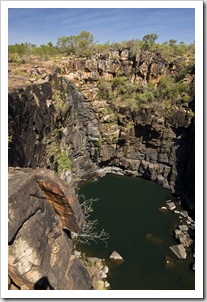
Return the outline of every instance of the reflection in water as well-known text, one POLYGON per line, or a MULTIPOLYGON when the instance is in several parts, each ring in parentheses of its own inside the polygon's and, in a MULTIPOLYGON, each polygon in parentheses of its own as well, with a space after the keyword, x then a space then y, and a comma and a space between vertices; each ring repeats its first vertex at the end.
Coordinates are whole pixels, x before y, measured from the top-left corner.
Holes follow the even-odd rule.
POLYGON ((112 289, 139 289, 147 290, 152 289, 165 290, 194 289, 194 273, 191 269, 193 259, 189 249, 187 259, 183 260, 176 257, 168 247, 177 243, 173 236, 173 229, 179 224, 178 215, 168 210, 163 212, 159 210, 165 203, 169 199, 174 200, 170 191, 152 182, 137 178, 125 177, 112 175, 108 175, 103 178, 85 185, 80 189, 80 194, 84 194, 88 198, 97 198, 100 200, 94 203, 94 212, 91 214, 93 219, 98 218, 99 222, 98 226, 100 230, 104 228, 110 235, 107 248, 103 242, 93 243, 88 246, 82 247, 88 256, 92 256, 106 259, 106 263, 109 267, 110 271, 108 280, 112 289), (124 262, 118 266, 109 259, 110 254, 115 250, 123 256, 124 262))

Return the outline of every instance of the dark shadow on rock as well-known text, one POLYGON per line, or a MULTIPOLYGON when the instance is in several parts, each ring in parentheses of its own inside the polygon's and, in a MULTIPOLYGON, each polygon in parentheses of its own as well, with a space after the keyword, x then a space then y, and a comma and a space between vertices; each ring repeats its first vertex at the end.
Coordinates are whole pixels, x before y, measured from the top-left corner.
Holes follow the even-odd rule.
MULTIPOLYGON (((182 129, 182 133, 180 136, 179 148, 176 150, 176 154, 177 162, 176 167, 178 172, 178 176, 175 182, 175 193, 181 196, 182 206, 188 210, 190 216, 194 219, 195 217, 195 123, 193 118, 190 126, 186 129, 182 129)), ((194 102, 194 98, 193 100, 192 102, 194 102)))
POLYGON ((34 290, 54 290, 54 287, 52 287, 47 277, 43 277, 41 278, 36 282, 34 286, 34 290))
POLYGON ((71 232, 67 229, 63 228, 63 230, 69 239, 72 239, 71 234, 71 232))

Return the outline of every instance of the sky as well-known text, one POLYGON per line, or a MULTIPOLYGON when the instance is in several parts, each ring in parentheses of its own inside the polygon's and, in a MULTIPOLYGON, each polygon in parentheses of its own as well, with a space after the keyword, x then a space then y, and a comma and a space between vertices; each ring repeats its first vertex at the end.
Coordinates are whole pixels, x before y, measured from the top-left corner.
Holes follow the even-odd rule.
POLYGON ((108 41, 112 43, 133 39, 142 39, 144 35, 154 33, 158 34, 158 43, 162 43, 171 39, 176 39, 178 44, 182 41, 188 44, 195 41, 195 14, 194 9, 190 8, 9 8, 8 17, 8 40, 9 44, 29 42, 36 45, 45 44, 51 42, 55 45, 59 37, 66 36, 77 35, 84 30, 89 31, 94 37, 94 42, 99 43, 104 43, 108 41))

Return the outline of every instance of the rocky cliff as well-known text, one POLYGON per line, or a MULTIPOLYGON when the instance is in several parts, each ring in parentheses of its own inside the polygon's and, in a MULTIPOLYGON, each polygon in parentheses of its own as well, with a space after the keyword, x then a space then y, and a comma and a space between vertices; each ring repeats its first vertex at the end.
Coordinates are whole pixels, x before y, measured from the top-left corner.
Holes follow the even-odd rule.
MULTIPOLYGON (((174 192, 185 197, 184 199, 190 209, 194 210, 194 99, 193 95, 186 103, 184 94, 180 96, 179 102, 172 101, 170 105, 167 100, 158 99, 133 107, 120 100, 120 93, 114 91, 113 101, 106 88, 103 92, 103 84, 111 83, 121 75, 129 78, 129 81, 135 85, 144 87, 148 82, 156 87, 161 79, 169 75, 173 76, 180 72, 182 58, 177 58, 172 62, 167 62, 160 54, 146 52, 138 54, 131 59, 129 49, 120 51, 111 51, 104 55, 95 54, 93 60, 79 59, 64 60, 52 75, 48 76, 48 81, 38 81, 21 89, 10 91, 9 96, 9 134, 13 136, 9 151, 9 162, 11 166, 32 167, 46 167, 60 173, 65 180, 87 178, 100 168, 111 166, 121 168, 125 174, 144 177, 153 180, 170 189, 174 192), (71 170, 67 164, 67 159, 70 160, 71 170)), ((191 70, 182 77, 184 82, 193 87, 195 71, 191 70)), ((126 90, 131 88, 126 85, 126 90)), ((171 100, 176 97, 172 95, 171 100)))
POLYGON ((91 289, 91 281, 88 273, 82 263, 73 253, 73 244, 70 235, 71 230, 76 233, 80 230, 82 221, 82 214, 77 197, 72 186, 67 185, 51 171, 42 169, 31 169, 9 168, 9 201, 8 205, 9 219, 9 232, 8 236, 9 254, 9 289, 91 289))
MULTIPOLYGON (((24 285, 31 289, 37 281, 49 275, 52 288, 59 289, 90 289, 90 282, 84 269, 72 253, 72 242, 68 235, 73 229, 76 233, 81 226, 81 215, 76 198, 71 190, 71 181, 76 184, 90 178, 110 171, 127 175, 138 176, 157 182, 181 197, 183 205, 193 212, 195 207, 194 170, 195 161, 194 156, 194 96, 186 97, 186 93, 181 93, 177 96, 171 94, 170 99, 164 99, 157 93, 161 81, 169 76, 175 77, 181 74, 181 66, 187 58, 177 58, 169 62, 158 53, 143 52, 132 56, 128 49, 111 51, 106 54, 95 54, 91 60, 77 58, 65 59, 57 63, 54 69, 50 68, 45 72, 44 62, 39 68, 44 77, 37 80, 24 79, 21 86, 9 85, 9 165, 14 167, 47 168, 48 170, 21 170, 12 174, 10 178, 9 203, 11 207, 9 243, 10 255, 9 261, 11 281, 20 287, 24 285), (50 170, 54 171, 69 184, 67 189, 50 170), (22 203, 15 214, 18 219, 13 220, 13 212, 22 196, 24 196, 22 203), (73 270, 78 270, 82 280, 79 285, 73 270), (27 255, 20 245, 24 244, 32 252, 27 255), (34 252, 34 245, 38 238, 43 238, 38 243, 34 252), (32 242, 29 230, 35 235, 32 242), (31 272, 36 278, 31 282, 31 272), (40 251, 44 245, 45 255, 40 251), (41 242, 41 249, 37 248, 41 242)), ((182 82, 193 90, 194 80, 194 70, 192 69, 182 75, 182 82)), ((15 79, 11 73, 9 83, 15 79)))

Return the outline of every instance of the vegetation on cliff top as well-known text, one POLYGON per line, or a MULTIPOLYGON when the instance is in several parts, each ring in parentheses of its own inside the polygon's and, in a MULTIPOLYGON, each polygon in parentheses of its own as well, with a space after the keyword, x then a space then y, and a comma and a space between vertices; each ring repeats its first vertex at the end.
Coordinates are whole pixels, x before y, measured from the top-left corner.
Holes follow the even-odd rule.
POLYGON ((194 57, 195 45, 192 43, 188 45, 184 42, 180 42, 178 45, 176 40, 172 39, 161 44, 154 42, 158 39, 158 35, 154 33, 145 35, 142 40, 138 39, 133 39, 128 41, 124 41, 119 43, 111 43, 108 41, 103 44, 98 44, 94 42, 94 38, 92 34, 84 30, 79 35, 75 36, 65 36, 58 38, 56 45, 51 42, 37 46, 31 43, 25 43, 10 45, 8 46, 9 60, 19 63, 25 63, 30 61, 32 57, 38 57, 42 59, 48 60, 52 58, 66 56, 74 56, 91 58, 92 54, 96 52, 102 53, 111 49, 121 49, 126 48, 130 49, 130 53, 134 56, 137 52, 144 51, 155 51, 160 53, 168 59, 177 56, 181 56, 185 55, 190 57, 188 58, 194 57))

